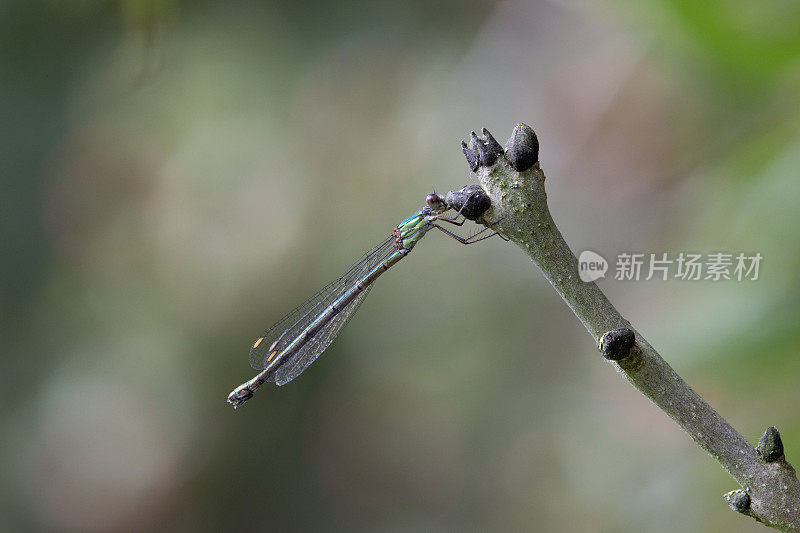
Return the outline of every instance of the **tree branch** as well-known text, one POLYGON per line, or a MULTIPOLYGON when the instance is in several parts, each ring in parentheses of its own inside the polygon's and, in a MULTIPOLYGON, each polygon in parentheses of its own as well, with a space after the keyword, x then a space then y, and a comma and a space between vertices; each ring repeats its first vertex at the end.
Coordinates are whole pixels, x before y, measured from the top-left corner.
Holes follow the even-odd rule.
POLYGON ((467 162, 491 201, 491 207, 479 216, 470 217, 492 228, 518 245, 528 254, 601 347, 604 355, 633 385, 680 425, 699 446, 706 450, 743 488, 723 496, 732 508, 765 524, 786 531, 800 530, 800 484, 793 468, 785 459, 779 434, 774 427, 766 431, 757 450, 691 388, 613 306, 595 283, 582 282, 578 275, 578 262, 551 217, 545 191, 545 176, 538 163, 538 141, 532 129, 519 123, 504 150, 485 129, 483 139, 472 133, 469 144, 462 143, 467 162), (627 333, 631 343, 624 344, 627 333), (603 339, 605 333, 618 330, 603 339))

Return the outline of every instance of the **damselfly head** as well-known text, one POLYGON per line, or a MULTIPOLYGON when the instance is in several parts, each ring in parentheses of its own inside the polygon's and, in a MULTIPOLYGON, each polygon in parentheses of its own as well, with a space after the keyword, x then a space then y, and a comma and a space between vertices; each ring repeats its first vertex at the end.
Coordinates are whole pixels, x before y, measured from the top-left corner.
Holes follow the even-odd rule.
POLYGON ((426 203, 429 208, 435 212, 440 213, 448 210, 449 208, 445 200, 436 193, 433 193, 426 196, 426 203))

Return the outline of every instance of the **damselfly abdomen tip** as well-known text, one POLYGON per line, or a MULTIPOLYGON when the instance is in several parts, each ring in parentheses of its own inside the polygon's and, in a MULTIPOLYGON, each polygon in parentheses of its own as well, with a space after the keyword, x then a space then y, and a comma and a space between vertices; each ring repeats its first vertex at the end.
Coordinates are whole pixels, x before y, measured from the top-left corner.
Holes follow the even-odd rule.
POLYGON ((230 393, 227 400, 234 408, 238 408, 240 406, 253 396, 253 392, 248 386, 242 385, 230 393))

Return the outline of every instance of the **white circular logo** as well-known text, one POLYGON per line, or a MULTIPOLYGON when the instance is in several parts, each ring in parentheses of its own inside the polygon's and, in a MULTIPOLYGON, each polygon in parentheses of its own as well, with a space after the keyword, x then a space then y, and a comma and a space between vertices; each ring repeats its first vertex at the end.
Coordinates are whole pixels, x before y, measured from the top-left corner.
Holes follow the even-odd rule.
POLYGON ((582 282, 592 282, 605 277, 608 267, 608 262, 600 255, 592 251, 586 250, 581 253, 578 259, 579 265, 579 276, 582 282))

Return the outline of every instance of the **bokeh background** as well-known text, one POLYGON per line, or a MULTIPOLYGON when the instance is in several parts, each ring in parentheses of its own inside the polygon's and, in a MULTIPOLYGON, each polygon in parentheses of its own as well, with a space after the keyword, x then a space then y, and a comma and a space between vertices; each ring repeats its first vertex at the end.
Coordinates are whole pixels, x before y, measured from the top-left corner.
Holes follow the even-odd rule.
POLYGON ((790 461, 800 461, 798 405, 800 290, 800 183, 800 4, 794 1, 596 0, 262 2, 94 1, 0 2, 0 152, 3 230, 0 514, 5 530, 93 531, 254 529, 380 531, 751 531, 761 527, 729 510, 720 495, 738 486, 673 423, 603 362, 588 334, 519 249, 496 238, 468 248, 431 234, 406 261, 382 278, 354 320, 320 360, 288 387, 265 389, 236 413, 224 402, 228 391, 252 375, 246 355, 257 334, 333 278, 422 204, 425 194, 473 183, 458 143, 484 125, 502 142, 520 120, 537 129, 553 215, 576 253, 589 248, 611 259, 617 252, 760 252, 764 257, 758 282, 600 281, 609 296, 700 394, 754 444, 767 425, 780 427, 790 461))

